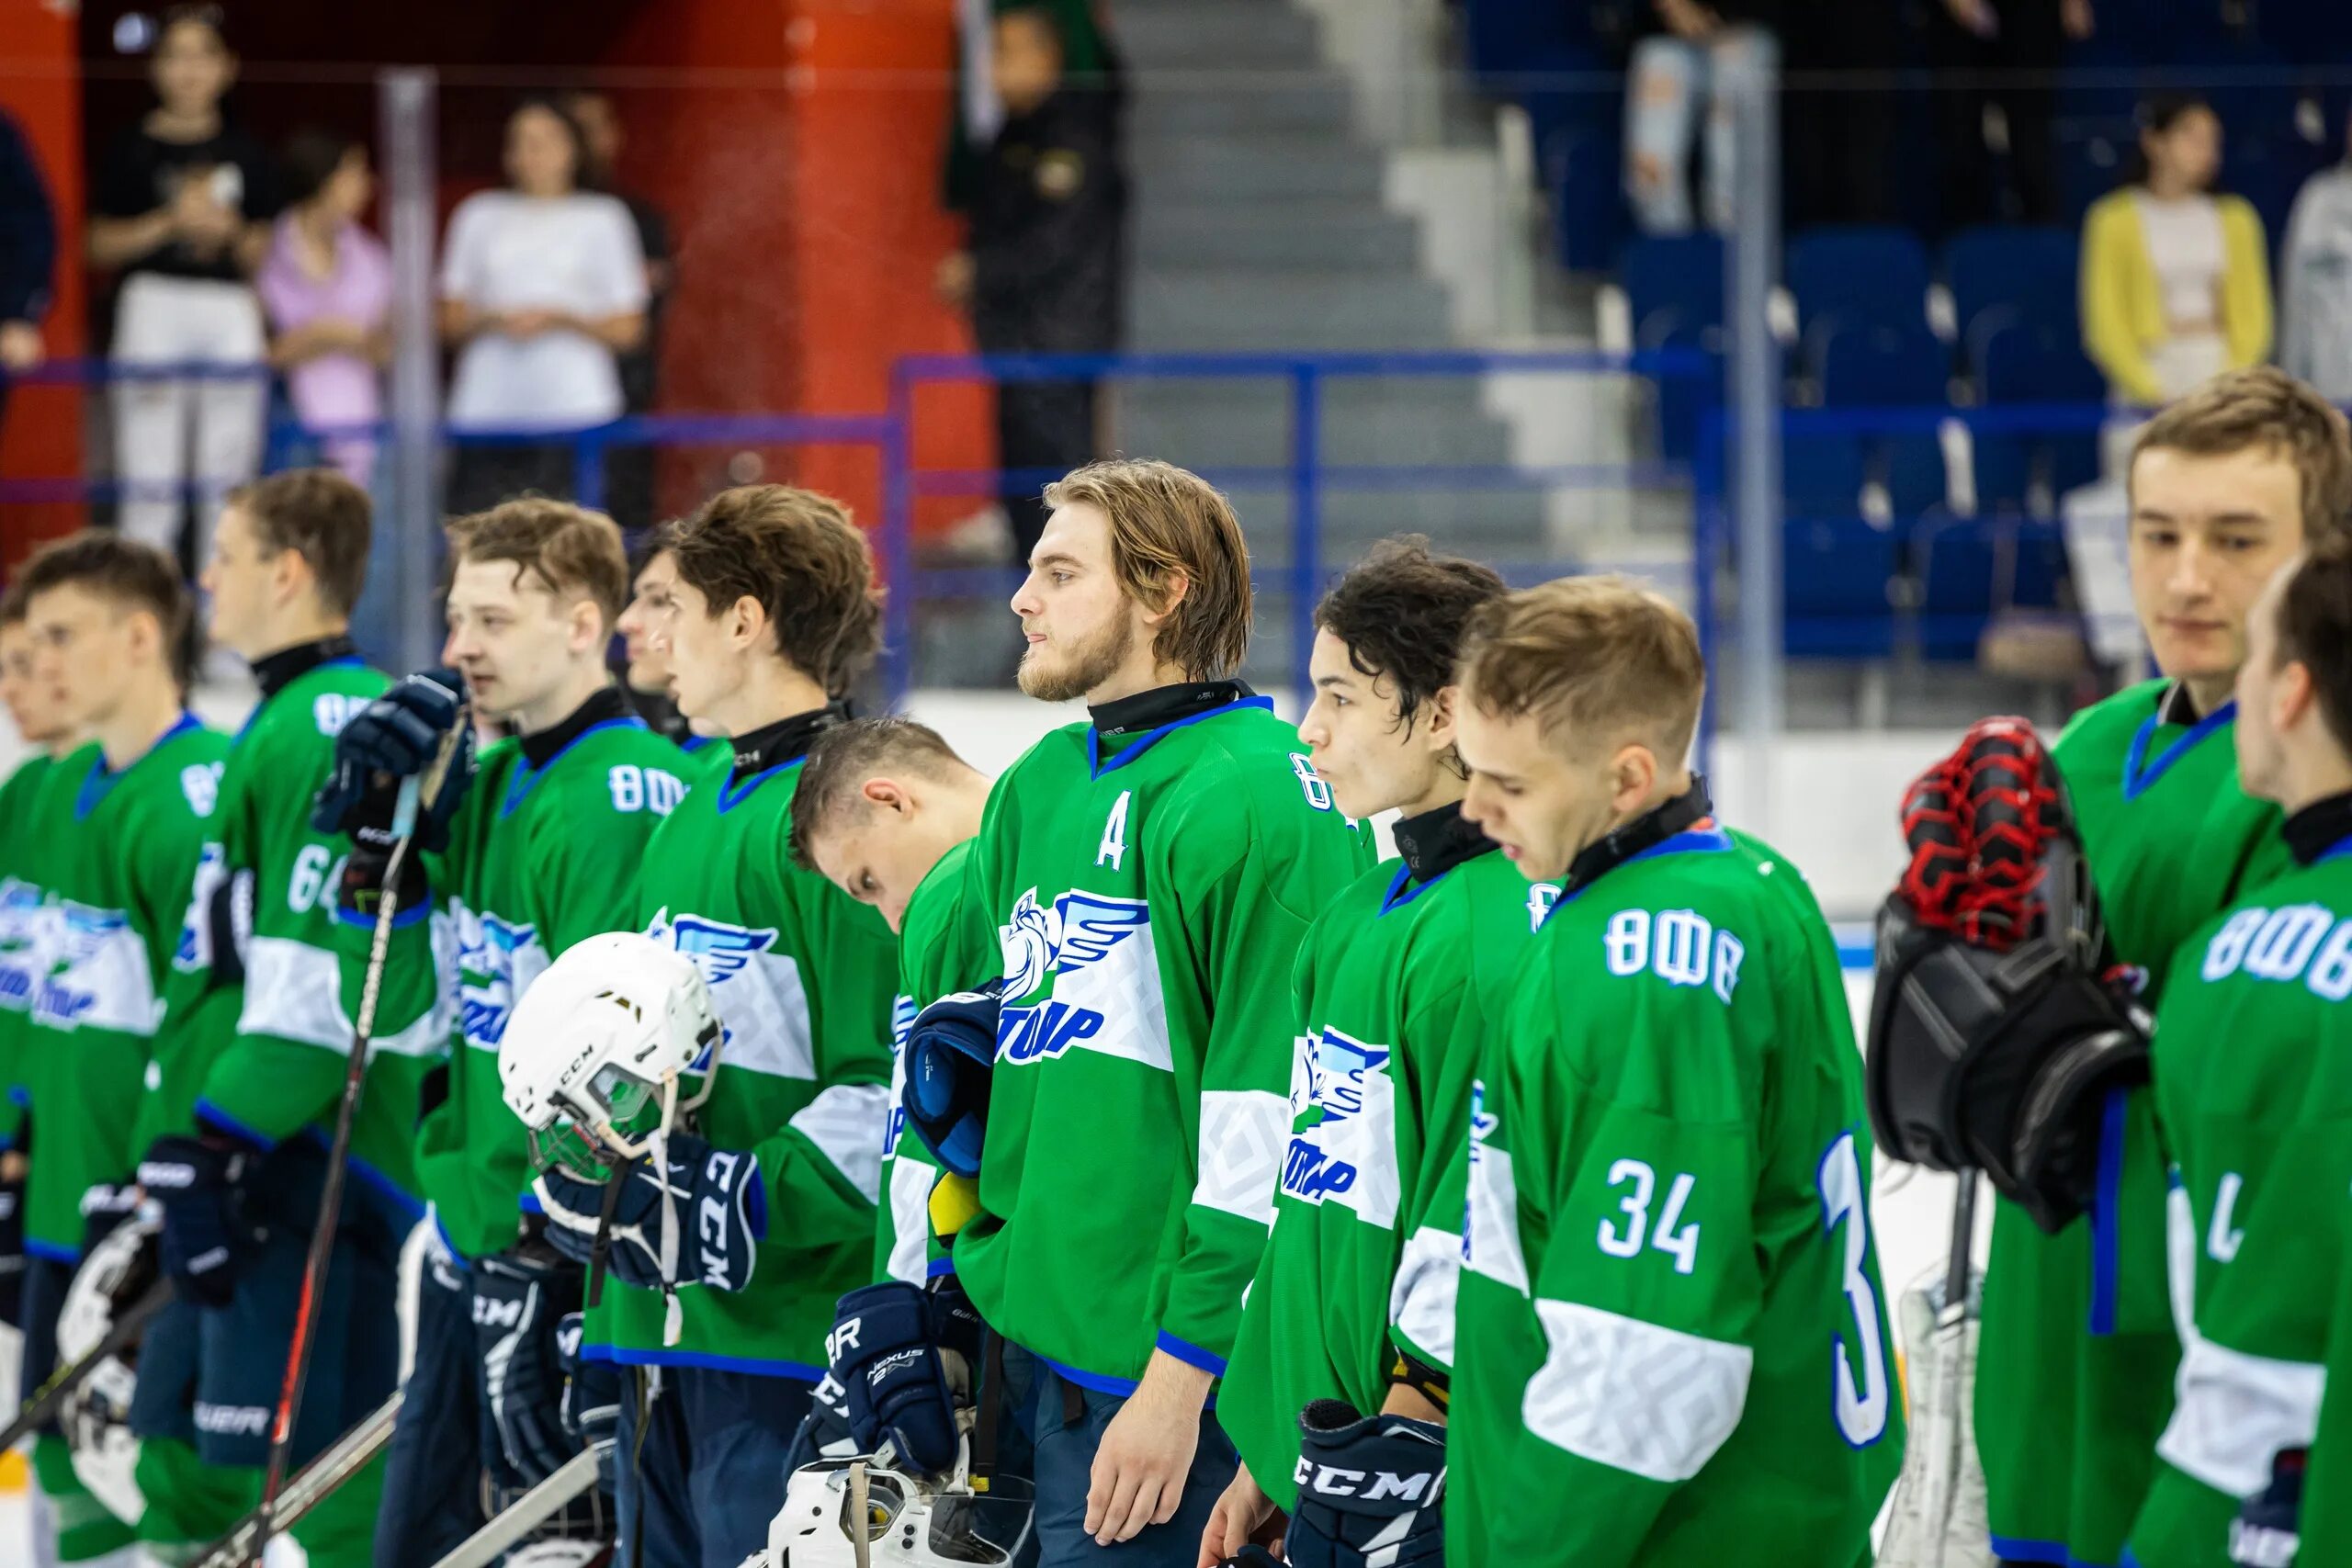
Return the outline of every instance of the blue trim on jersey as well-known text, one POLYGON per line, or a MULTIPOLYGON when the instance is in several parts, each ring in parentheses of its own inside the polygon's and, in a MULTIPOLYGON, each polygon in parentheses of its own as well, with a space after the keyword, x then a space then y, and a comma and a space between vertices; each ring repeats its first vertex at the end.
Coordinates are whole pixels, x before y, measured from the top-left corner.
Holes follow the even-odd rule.
POLYGON ((944 1256, 929 1261, 926 1268, 926 1279, 956 1278, 956 1269, 952 1257, 944 1256))
POLYGON ((144 751, 119 772, 109 772, 103 750, 99 750, 77 790, 74 810, 75 821, 85 820, 107 796, 115 785, 142 761, 185 732, 200 728, 200 723, 192 712, 183 709, 175 722, 144 751))
POLYGON ((1191 1366, 1209 1372, 1214 1376, 1222 1377, 1227 1370, 1227 1359, 1170 1334, 1162 1328, 1155 1338, 1155 1348, 1191 1366))
POLYGON ((1445 879, 1454 868, 1451 866, 1428 880, 1407 887, 1410 874, 1410 865, 1402 865, 1384 898, 1375 918, 1409 904, 1445 879))
POLYGON ((2115 1332, 2117 1283, 2120 1271, 2120 1227, 2117 1211, 2123 1168, 2126 1131, 2126 1089, 2110 1089, 2102 1111, 2099 1157, 2092 1212, 2092 1290, 2088 1330, 2093 1337, 2109 1337, 2115 1332))
POLYGON ((694 754, 712 743, 712 737, 697 734, 690 734, 686 740, 680 744, 681 750, 689 755, 694 754))
POLYGON ((1032 1351, 1037 1361, 1053 1371, 1063 1380, 1083 1389, 1121 1397, 1131 1396, 1138 1387, 1138 1382, 1087 1372, 1063 1364, 1032 1351))
MULTIPOLYGON (((338 903, 334 913, 336 923, 372 933, 376 924, 376 919, 363 915, 338 903)), ((430 912, 429 902, 420 901, 395 913, 392 923, 394 931, 404 930, 427 918, 430 912)))
POLYGON ((526 1191, 518 1197, 518 1205, 521 1212, 527 1213, 544 1215, 546 1212, 543 1204, 534 1192, 526 1191))
POLYGON ((1989 1544, 1996 1556, 2019 1562, 2051 1564, 2055 1568, 2064 1568, 2070 1561, 2065 1546, 2061 1542, 2003 1537, 1995 1533, 1989 1536, 1989 1544))
POLYGON ((603 1345, 582 1348, 581 1359, 627 1365, 708 1370, 784 1378, 813 1384, 822 1382, 827 1375, 826 1369, 786 1360, 773 1360, 684 1350, 639 1350, 603 1345))
POLYGON ((200 1097, 194 1108, 196 1116, 201 1121, 212 1123, 219 1130, 224 1132, 266 1152, 276 1149, 279 1140, 271 1137, 250 1126, 220 1107, 209 1099, 200 1097))
POLYGON ((81 1259, 79 1247, 59 1246, 28 1236, 23 1240, 23 1249, 27 1255, 48 1261, 77 1266, 81 1259))
MULTIPOLYGON (((351 1171, 392 1203, 408 1224, 413 1225, 425 1215, 426 1206, 423 1201, 408 1193, 380 1169, 358 1156, 346 1154, 346 1162, 351 1171)), ((316 1126, 305 1128, 306 1134, 324 1151, 331 1149, 331 1142, 327 1134, 316 1126)))
MULTIPOLYGON (((1697 852, 1721 852, 1732 849, 1733 842, 1722 829, 1691 828, 1663 840, 1609 868, 1611 872, 1638 862, 1671 854, 1697 852)), ((1600 883, 1610 872, 1557 898, 1544 916, 1545 925, 1563 908, 1600 883)))
POLYGON ((2122 781, 2122 798, 2129 803, 2152 787, 2196 745, 2234 719, 2235 703, 2233 697, 2190 727, 2188 731, 2167 746, 2152 765, 2145 762, 2147 750, 2162 722, 2161 712, 2150 715, 2135 734, 2125 760, 2122 781))
POLYGON ((2347 835, 2321 853, 2312 863, 2320 863, 2352 855, 2352 835, 2347 835))
POLYGON ((1087 739, 1091 777, 1096 780, 1136 761, 1162 739, 1179 729, 1237 711, 1252 707, 1272 712, 1272 697, 1255 694, 1151 729, 1125 745, 1107 761, 1101 759, 1101 733, 1090 726, 1087 739))
POLYGON ((502 819, 510 816, 523 803, 540 778, 544 777, 571 750, 599 732, 617 728, 646 729, 644 722, 633 715, 596 722, 569 741, 541 767, 534 768, 526 761, 510 776, 499 814, 502 819))
POLYGON ((7 1098, 19 1108, 28 1109, 31 1107, 32 1100, 29 1089, 21 1084, 10 1086, 7 1090, 7 1098))
POLYGON ((805 754, 774 765, 738 784, 731 782, 721 784, 718 794, 718 812, 722 816, 747 799, 767 782, 778 775, 800 767, 806 759, 805 754))

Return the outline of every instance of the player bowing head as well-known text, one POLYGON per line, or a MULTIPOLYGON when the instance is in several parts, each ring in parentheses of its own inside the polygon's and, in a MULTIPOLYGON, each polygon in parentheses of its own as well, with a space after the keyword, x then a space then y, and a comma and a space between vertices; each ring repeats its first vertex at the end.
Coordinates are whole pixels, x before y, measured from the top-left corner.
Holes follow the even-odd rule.
POLYGON ((990 784, 987 776, 967 765, 935 730, 909 718, 891 716, 856 720, 824 734, 811 750, 792 802, 792 851, 798 864, 820 873, 860 902, 875 905, 894 931, 903 933, 910 900, 949 850, 977 834, 990 784))
POLYGON ((547 728, 605 684, 605 650, 628 593, 626 561, 618 528, 610 518, 567 502, 528 496, 450 523, 447 529, 452 564, 444 660, 462 673, 475 705, 487 716, 513 723, 526 733, 547 728))
POLYGON ((1462 661, 1461 751, 1471 771, 1464 812, 1502 843, 1526 876, 1566 875, 1519 974, 1504 1026, 1491 1031, 1469 1099, 1468 1174, 1447 1441, 1445 1548, 1453 1568, 1545 1562, 1612 1568, 1710 1568, 1768 1550, 1775 1568, 1844 1568, 1869 1556, 1871 1524, 1900 1462, 1902 1421, 1869 1222, 1870 1150, 1861 1074, 1833 937, 1801 874, 1767 845, 1713 826, 1704 789, 1684 763, 1704 684, 1695 630, 1681 610, 1622 578, 1560 580, 1488 605, 1475 621, 1462 661), (1517 1507, 1514 1498, 1573 1498, 1574 1506, 1517 1507))
POLYGON ((2184 684, 2200 714, 2211 714, 2225 702, 2245 651, 2247 613, 2266 584, 2312 536, 2352 517, 2352 465, 2345 461, 2345 418, 2310 388, 2276 368, 2265 367, 2219 377, 2161 412, 2139 434, 2130 465, 2130 558, 2134 604, 2159 670, 2184 684))
POLYGON ((819 493, 779 484, 723 491, 688 518, 667 525, 660 531, 653 573, 665 555, 673 571, 654 647, 669 658, 671 692, 682 713, 702 731, 740 737, 775 715, 816 710, 841 700, 880 648, 881 599, 867 543, 841 503, 819 493))
POLYGON ((1454 658, 1472 612, 1506 591, 1499 576, 1482 564, 1430 554, 1426 538, 1416 536, 1383 542, 1317 605, 1309 673, 1316 694, 1298 728, 1340 812, 1358 820, 1394 807, 1410 817, 1460 796, 1463 770, 1453 744, 1455 721, 1454 658))
POLYGON ((1246 653, 1251 606, 1247 546, 1238 520, 1223 495, 1193 474, 1159 460, 1124 459, 1087 465, 1046 489, 1051 511, 1012 606, 1027 641, 1017 676, 1023 694, 1051 703, 1083 697, 1095 704, 1179 682, 1216 680, 1234 673, 1246 653))
POLYGON ((1689 754, 1706 679, 1690 617, 1657 594, 1618 577, 1560 580, 1500 601, 1474 620, 1462 660, 1457 747, 1469 773, 1464 809, 1530 880, 1559 880, 1578 853, 1617 826, 1690 789, 1689 754))

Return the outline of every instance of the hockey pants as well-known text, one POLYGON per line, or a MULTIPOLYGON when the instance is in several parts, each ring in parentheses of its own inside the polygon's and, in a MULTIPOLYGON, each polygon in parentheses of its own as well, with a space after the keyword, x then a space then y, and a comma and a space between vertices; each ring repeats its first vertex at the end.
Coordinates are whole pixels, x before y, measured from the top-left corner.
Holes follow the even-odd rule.
POLYGON ((790 1379, 695 1367, 655 1369, 623 1365, 617 1462, 620 1568, 739 1568, 746 1557, 765 1548, 770 1524, 783 1504, 787 1454, 812 1402, 810 1385, 790 1379), (650 1379, 659 1378, 660 1393, 648 1402, 643 1395, 650 1379))
POLYGON ((429 1245, 420 1280, 414 1363, 390 1446, 373 1546, 375 1568, 407 1568, 435 1562, 482 1525, 480 1375, 469 1280, 443 1247, 429 1245))

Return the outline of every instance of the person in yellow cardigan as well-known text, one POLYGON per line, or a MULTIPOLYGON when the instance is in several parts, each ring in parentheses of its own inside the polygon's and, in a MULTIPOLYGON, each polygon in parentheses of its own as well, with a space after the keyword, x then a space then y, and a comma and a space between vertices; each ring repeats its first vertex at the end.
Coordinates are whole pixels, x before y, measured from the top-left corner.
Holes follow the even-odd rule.
POLYGON ((2081 254, 2081 314, 2086 352, 2107 375, 2116 402, 2149 406, 2168 402, 2224 370, 2247 367, 2267 358, 2273 337, 2273 305, 2264 232, 2254 209, 2242 198, 2209 190, 2221 164, 2222 125, 2211 107, 2193 96, 2165 95, 2143 101, 2139 114, 2141 163, 2138 176, 2094 204, 2086 216, 2081 254))

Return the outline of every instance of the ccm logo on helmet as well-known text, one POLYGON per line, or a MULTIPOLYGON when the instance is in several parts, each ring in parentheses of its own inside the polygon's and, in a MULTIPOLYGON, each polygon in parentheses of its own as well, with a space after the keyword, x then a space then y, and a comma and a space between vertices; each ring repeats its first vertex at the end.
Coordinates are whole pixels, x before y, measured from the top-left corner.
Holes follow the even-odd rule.
POLYGON ((1302 1457, 1294 1478, 1296 1485, 1326 1495, 1358 1497, 1373 1502, 1389 1498, 1419 1504, 1436 1478, 1435 1472, 1420 1472, 1404 1476, 1384 1471, 1369 1472, 1321 1464, 1302 1457))

